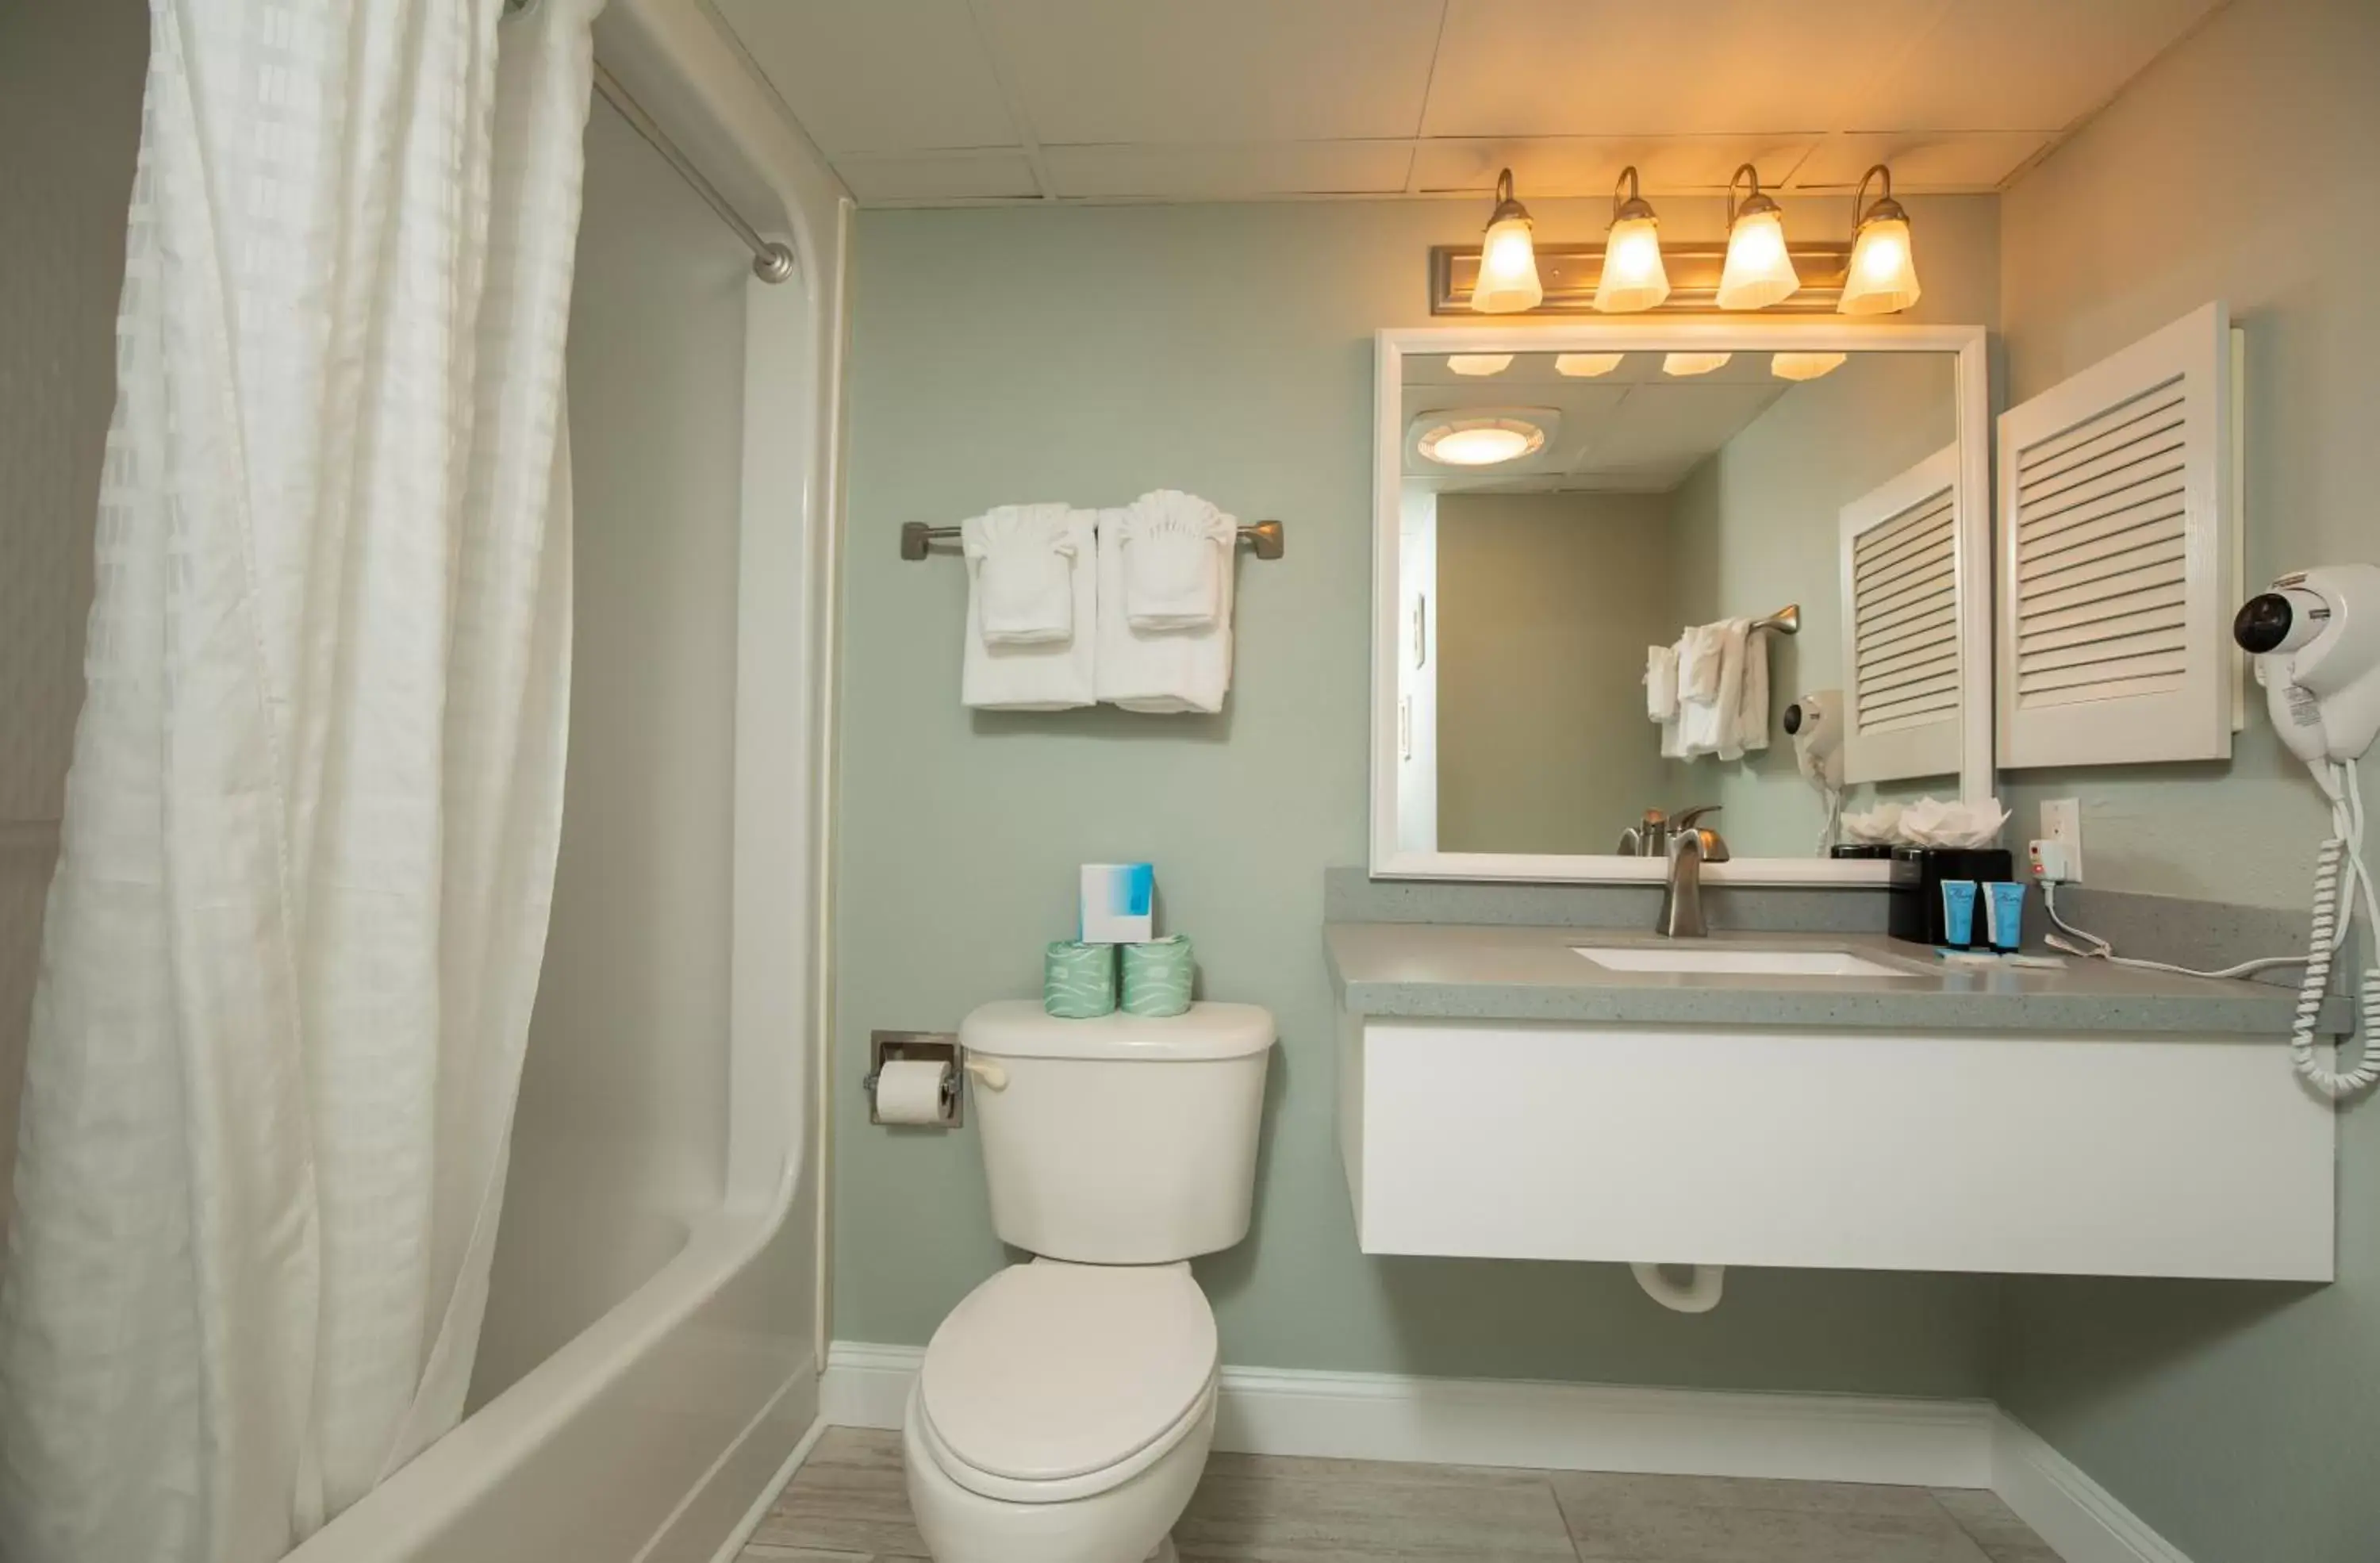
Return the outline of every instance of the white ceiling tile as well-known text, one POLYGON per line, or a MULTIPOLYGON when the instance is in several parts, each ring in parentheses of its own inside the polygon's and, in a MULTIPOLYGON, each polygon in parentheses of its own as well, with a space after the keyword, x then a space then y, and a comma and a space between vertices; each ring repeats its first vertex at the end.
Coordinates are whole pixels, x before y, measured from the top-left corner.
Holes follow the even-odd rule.
POLYGON ((1853 188, 1865 171, 1880 163, 1890 166, 1896 193, 1992 191, 2050 143, 2052 132, 2034 130, 1964 132, 1856 132, 1829 137, 1798 168, 1789 183, 1793 189, 1853 188))
POLYGON ((1427 140, 1417 149, 1414 188, 1417 193, 1491 192, 1500 168, 1511 167, 1520 199, 1608 196, 1624 167, 1637 166, 1643 189, 1649 194, 1719 191, 1736 168, 1748 161, 1757 166, 1765 182, 1780 186, 1821 139, 1815 135, 1733 135, 1701 137, 1587 137, 1427 140))
POLYGON ((1053 146, 1043 149, 1043 162, 1057 196, 1109 199, 1226 200, 1265 196, 1401 193, 1404 188, 1412 154, 1404 144, 1360 141, 1305 142, 1215 146, 1053 146))
POLYGON ((1420 119, 1440 16, 1440 0, 1202 0, 1196 4, 1116 0, 978 0, 1028 128, 1045 143, 1173 143, 1411 137, 1420 119))
POLYGON ((1907 54, 1853 100, 1841 129, 2067 129, 2105 102, 2221 0, 1955 0, 1907 54))
POLYGON ((1429 136, 1652 135, 1827 130, 1845 127, 1840 114, 1878 72, 1909 51, 1947 0, 1860 0, 1855 8, 1833 0, 1697 0, 1662 5, 1635 0, 1451 0, 1423 132, 1429 136))
POLYGON ((946 201, 1010 199, 1038 199, 1040 192, 1027 159, 1020 153, 996 152, 972 155, 848 155, 833 159, 833 167, 858 201, 865 205, 930 204, 946 201))
POLYGON ((715 0, 722 13, 810 136, 827 153, 1019 146, 987 47, 962 0, 715 0))

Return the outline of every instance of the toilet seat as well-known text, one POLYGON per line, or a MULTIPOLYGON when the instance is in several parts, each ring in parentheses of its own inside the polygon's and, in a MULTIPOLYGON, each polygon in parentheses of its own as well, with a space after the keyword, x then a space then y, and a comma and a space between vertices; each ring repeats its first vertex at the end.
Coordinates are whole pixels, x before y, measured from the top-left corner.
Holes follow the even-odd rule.
POLYGON ((1070 1501, 1110 1490, 1157 1462, 1210 1413, 1217 1378, 1218 1346, 1212 1313, 1185 1265, 1106 1267, 1038 1260, 1004 1270, 963 1300, 937 1331, 927 1351, 913 1406, 920 1443, 952 1481, 986 1497, 1026 1504, 1070 1501))

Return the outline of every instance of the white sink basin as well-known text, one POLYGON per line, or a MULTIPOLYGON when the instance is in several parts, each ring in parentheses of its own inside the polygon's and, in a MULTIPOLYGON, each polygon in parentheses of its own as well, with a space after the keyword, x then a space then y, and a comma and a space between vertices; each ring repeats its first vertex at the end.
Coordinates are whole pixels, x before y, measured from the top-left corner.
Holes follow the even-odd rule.
POLYGON ((1910 975, 1909 972, 1841 951, 1761 949, 1726 945, 1680 945, 1573 948, 1576 953, 1605 969, 1628 972, 1892 978, 1910 975))

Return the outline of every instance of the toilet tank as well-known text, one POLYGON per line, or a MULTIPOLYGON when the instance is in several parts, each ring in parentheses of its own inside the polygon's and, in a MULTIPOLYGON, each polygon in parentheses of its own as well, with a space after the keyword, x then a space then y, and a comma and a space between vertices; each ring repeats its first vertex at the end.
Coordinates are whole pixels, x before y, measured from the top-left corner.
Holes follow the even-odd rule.
POLYGON ((973 1111, 986 1166, 994 1229, 1003 1241, 1038 1255, 1083 1263, 1133 1265, 1168 1263, 1234 1246, 1248 1231, 1267 1065, 1275 1036, 1273 1016, 1257 1005, 1201 1002, 1180 1016, 1159 1018, 1117 1014, 1088 1020, 1056 1019, 1030 1000, 984 1004, 964 1021, 959 1036, 971 1060, 997 1065, 1006 1082, 996 1088, 978 1072, 970 1082, 973 1111))

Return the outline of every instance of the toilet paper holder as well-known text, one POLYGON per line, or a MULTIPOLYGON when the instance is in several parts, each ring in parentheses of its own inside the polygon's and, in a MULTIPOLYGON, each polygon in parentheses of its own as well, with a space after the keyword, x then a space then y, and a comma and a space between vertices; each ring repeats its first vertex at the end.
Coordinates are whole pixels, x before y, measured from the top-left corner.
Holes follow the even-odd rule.
POLYGON ((950 1066, 942 1083, 940 1118, 936 1126, 950 1128, 964 1126, 964 1093, 961 1083, 966 1072, 965 1052, 953 1033, 878 1030, 870 1032, 869 1069, 862 1083, 869 1103, 869 1121, 873 1126, 884 1124, 877 1110, 876 1093, 880 1072, 885 1063, 899 1061, 943 1062, 950 1066))

